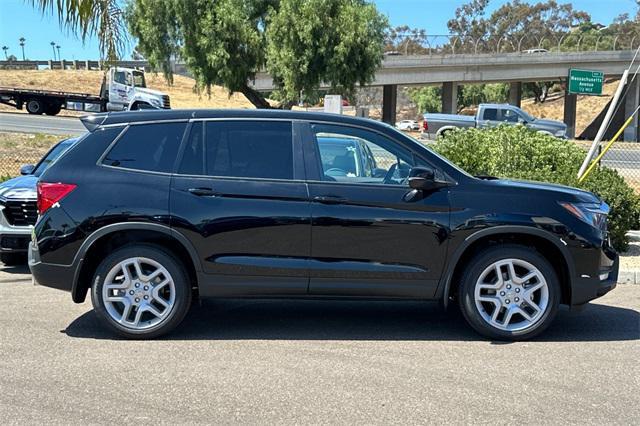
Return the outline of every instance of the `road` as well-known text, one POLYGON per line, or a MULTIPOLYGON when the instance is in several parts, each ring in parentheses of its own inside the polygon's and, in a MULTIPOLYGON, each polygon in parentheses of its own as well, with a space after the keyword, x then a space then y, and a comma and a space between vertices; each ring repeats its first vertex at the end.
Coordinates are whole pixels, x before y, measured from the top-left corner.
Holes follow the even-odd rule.
POLYGON ((11 132, 39 133, 61 135, 76 135, 84 133, 87 130, 77 118, 61 117, 54 117, 43 115, 32 115, 24 113, 0 113, 0 131, 11 132))
POLYGON ((89 303, 74 305, 66 293, 32 285, 26 270, 0 268, 0 416, 5 424, 54 423, 137 423, 312 424, 511 423, 548 424, 570 423, 605 424, 634 424, 640 417, 638 398, 640 387, 640 286, 624 285, 578 313, 562 310, 552 327, 536 341, 508 344, 485 341, 472 332, 456 312, 443 313, 435 304, 402 302, 214 301, 195 306, 178 331, 167 338, 150 342, 119 340, 104 330, 98 323, 89 303))

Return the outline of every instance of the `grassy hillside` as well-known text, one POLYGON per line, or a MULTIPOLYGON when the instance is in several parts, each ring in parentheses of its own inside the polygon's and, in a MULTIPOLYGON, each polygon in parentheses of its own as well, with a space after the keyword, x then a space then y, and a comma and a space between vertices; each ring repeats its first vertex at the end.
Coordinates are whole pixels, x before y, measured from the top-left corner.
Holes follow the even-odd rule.
MULTIPOLYGON (((99 71, 71 70, 0 70, 0 86, 27 88, 32 88, 94 94, 98 94, 102 80, 103 72, 99 71)), ((212 88, 210 96, 205 93, 198 94, 193 91, 195 83, 193 79, 176 75, 172 86, 168 86, 164 78, 161 74, 146 73, 147 87, 168 93, 171 99, 172 108, 253 108, 252 104, 241 94, 236 94, 229 96, 226 90, 218 86, 212 88)), ((13 108, 0 104, 0 110, 7 111, 18 111, 13 108)), ((63 110, 62 114, 75 114, 63 110)))

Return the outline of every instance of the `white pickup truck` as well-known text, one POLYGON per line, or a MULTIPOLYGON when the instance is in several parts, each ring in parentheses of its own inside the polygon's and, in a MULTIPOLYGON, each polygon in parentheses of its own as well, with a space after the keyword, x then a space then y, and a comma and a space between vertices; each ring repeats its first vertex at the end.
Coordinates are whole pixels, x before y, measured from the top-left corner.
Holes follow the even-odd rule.
POLYGON ((475 116, 428 113, 424 114, 424 119, 422 129, 423 135, 429 139, 433 139, 455 129, 476 127, 480 128, 493 127, 504 124, 511 125, 524 125, 540 132, 560 138, 566 138, 567 125, 562 122, 553 120, 539 119, 532 116, 520 108, 507 104, 480 104, 475 116))
POLYGON ((149 109, 170 109, 169 96, 162 92, 146 88, 144 72, 133 69, 118 67, 112 67, 103 80, 99 95, 34 89, 0 87, 0 102, 21 109, 25 108, 31 114, 39 114, 56 115, 63 109, 97 112, 149 109))

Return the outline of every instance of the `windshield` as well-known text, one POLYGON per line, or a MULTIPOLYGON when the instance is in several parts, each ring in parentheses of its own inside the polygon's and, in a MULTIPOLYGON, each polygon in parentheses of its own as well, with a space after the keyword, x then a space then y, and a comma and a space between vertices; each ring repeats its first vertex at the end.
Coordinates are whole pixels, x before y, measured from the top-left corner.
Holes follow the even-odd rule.
POLYGON ((76 139, 70 139, 61 142, 52 149, 38 164, 36 168, 33 173, 34 176, 38 177, 58 158, 70 147, 72 146, 76 139))
POLYGON ((139 71, 134 71, 133 74, 134 82, 134 86, 137 87, 145 88, 146 86, 145 78, 143 73, 139 71))

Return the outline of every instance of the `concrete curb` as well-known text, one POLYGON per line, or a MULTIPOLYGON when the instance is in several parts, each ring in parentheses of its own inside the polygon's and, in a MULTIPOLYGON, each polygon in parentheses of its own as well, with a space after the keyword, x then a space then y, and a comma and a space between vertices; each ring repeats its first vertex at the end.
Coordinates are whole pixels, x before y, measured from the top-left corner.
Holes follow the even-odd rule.
POLYGON ((631 284, 640 285, 640 270, 620 270, 618 278, 618 284, 631 284))

